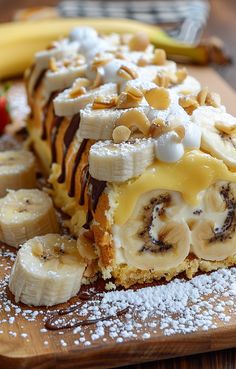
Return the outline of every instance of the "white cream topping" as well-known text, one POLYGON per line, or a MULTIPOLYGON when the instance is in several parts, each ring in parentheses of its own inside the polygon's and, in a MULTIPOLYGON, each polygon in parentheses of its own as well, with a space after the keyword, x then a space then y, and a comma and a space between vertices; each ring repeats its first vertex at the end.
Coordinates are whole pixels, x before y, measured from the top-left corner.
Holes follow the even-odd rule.
POLYGON ((90 39, 97 39, 98 37, 97 32, 94 28, 88 27, 75 27, 71 32, 69 35, 69 39, 72 41, 79 41, 79 42, 90 39))
POLYGON ((158 138, 156 139, 155 144, 155 153, 158 160, 165 162, 175 162, 179 160, 184 154, 184 146, 182 142, 179 142, 179 137, 177 133, 173 131, 171 131, 162 135, 158 138))

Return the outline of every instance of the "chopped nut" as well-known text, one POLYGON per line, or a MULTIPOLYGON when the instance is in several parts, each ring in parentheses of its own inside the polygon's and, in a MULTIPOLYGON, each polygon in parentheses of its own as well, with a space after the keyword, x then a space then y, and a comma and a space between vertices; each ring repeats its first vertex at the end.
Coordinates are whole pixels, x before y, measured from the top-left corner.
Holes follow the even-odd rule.
POLYGON ((125 90, 127 93, 128 94, 133 97, 133 98, 137 100, 141 100, 143 97, 143 92, 139 89, 133 86, 128 85, 125 90))
POLYGON ((126 91, 121 93, 117 101, 117 108, 120 109, 125 109, 139 106, 140 102, 141 102, 143 97, 143 93, 138 89, 132 86, 127 86, 126 91))
POLYGON ((110 55, 99 55, 95 56, 92 62, 91 67, 94 71, 95 70, 99 67, 106 65, 108 62, 112 60, 112 56, 110 55))
POLYGON ((56 60, 53 56, 51 59, 50 57, 49 66, 49 67, 52 72, 56 72, 58 69, 56 64, 56 60))
POLYGON ((138 60, 137 65, 141 67, 143 67, 149 65, 149 61, 143 56, 141 56, 138 60))
POLYGON ((69 98, 76 98, 82 95, 86 94, 86 88, 82 86, 78 86, 80 87, 75 88, 71 91, 69 96, 71 97, 69 98))
POLYGON ((155 87, 157 88, 153 88, 145 92, 145 97, 147 101, 150 106, 156 109, 162 110, 166 110, 169 107, 170 103, 170 98, 168 90, 162 87, 155 87))
POLYGON ((138 76, 137 72, 134 70, 133 70, 127 66, 123 65, 124 66, 121 66, 117 73, 118 75, 119 76, 127 80, 131 80, 137 78, 138 76))
POLYGON ((161 49, 155 49, 154 54, 152 61, 153 64, 156 65, 164 65, 166 62, 166 54, 165 50, 161 49))
POLYGON ((168 127, 165 124, 164 120, 158 118, 153 121, 150 127, 150 131, 149 132, 150 136, 156 138, 160 136, 167 131, 168 127))
POLYGON ((187 71, 187 69, 185 68, 181 68, 176 71, 177 83, 179 84, 183 82, 186 78, 188 74, 187 71))
POLYGON ((201 89, 197 96, 197 100, 200 106, 201 106, 205 105, 207 96, 208 94, 208 87, 203 87, 205 88, 201 89))
POLYGON ((125 60, 127 60, 127 57, 120 51, 116 51, 115 56, 116 59, 125 60))
POLYGON ((93 103, 92 108, 93 109, 107 109, 115 107, 117 102, 117 98, 118 97, 114 96, 110 98, 106 98, 102 96, 97 96, 99 97, 96 97, 93 103))
POLYGON ((90 84, 90 81, 86 78, 79 78, 76 82, 74 86, 73 87, 72 91, 70 93, 70 98, 75 98, 84 94, 87 92, 86 89, 90 84))
POLYGON ((158 72, 154 80, 152 81, 160 87, 163 87, 168 88, 170 86, 171 82, 170 77, 165 73, 158 72))
POLYGON ((113 130, 112 137, 115 143, 119 143, 124 142, 128 140, 131 134, 131 130, 127 127, 122 125, 120 126, 118 126, 113 130))
POLYGON ((218 121, 219 122, 215 122, 215 128, 224 133, 230 135, 234 133, 236 133, 236 124, 226 124, 222 122, 218 121))
POLYGON ((142 32, 138 32, 133 36, 129 42, 129 46, 130 50, 135 51, 145 51, 149 44, 150 43, 147 34, 142 32))
POLYGON ((219 94, 212 92, 210 93, 208 93, 206 99, 206 105, 209 105, 216 108, 219 107, 220 107, 221 103, 221 99, 219 94))
POLYGON ((116 126, 124 125, 125 126, 129 128, 131 127, 135 127, 136 128, 145 135, 148 135, 150 127, 150 122, 147 117, 142 111, 138 110, 127 110, 129 111, 123 113, 117 120, 116 122, 116 126))
POLYGON ((98 87, 103 84, 103 72, 102 68, 98 67, 100 68, 97 68, 96 72, 96 76, 91 87, 91 88, 95 88, 98 87))
POLYGON ((195 97, 189 96, 185 96, 187 97, 180 97, 179 100, 179 105, 183 107, 186 112, 190 115, 191 115, 194 110, 198 107, 199 107, 199 104, 195 97))
POLYGON ((185 135, 185 127, 181 125, 178 126, 173 128, 174 127, 170 127, 171 132, 172 131, 175 131, 179 137, 180 142, 184 139, 185 135))

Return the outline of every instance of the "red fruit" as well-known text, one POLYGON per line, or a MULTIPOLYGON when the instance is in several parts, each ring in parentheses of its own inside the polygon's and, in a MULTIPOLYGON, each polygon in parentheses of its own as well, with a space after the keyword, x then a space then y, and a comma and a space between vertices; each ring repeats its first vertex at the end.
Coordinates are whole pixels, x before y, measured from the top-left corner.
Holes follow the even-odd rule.
POLYGON ((10 123, 10 117, 7 106, 7 101, 6 96, 2 95, 4 96, 0 96, 0 134, 2 134, 3 133, 5 128, 8 123, 10 123))

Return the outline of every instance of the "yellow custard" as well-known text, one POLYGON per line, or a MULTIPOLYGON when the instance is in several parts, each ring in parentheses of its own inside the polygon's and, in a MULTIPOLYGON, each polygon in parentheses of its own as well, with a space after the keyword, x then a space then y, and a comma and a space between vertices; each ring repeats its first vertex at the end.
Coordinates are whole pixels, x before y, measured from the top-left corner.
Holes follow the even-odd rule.
POLYGON ((143 193, 157 189, 171 190, 181 192, 186 203, 196 206, 198 202, 198 193, 207 188, 218 180, 224 180, 234 182, 236 182, 236 173, 232 173, 227 167, 224 162, 198 150, 194 150, 185 153, 185 154, 177 163, 172 163, 156 162, 152 165, 138 178, 120 185, 115 185, 118 192, 117 203, 118 204, 114 215, 115 224, 121 225, 125 223, 131 215, 136 203, 138 199, 143 193))

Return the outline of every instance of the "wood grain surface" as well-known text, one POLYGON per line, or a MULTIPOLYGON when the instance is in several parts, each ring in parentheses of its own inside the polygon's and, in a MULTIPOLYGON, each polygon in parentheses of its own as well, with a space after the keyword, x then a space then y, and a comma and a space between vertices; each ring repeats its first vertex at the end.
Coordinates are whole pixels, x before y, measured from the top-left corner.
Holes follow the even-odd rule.
MULTIPOLYGON (((220 351, 192 356, 152 362, 123 367, 129 369, 236 369, 236 349, 230 350, 220 351)), ((235 32, 236 0, 211 0, 211 13, 205 34, 207 36, 219 36, 224 40, 227 51, 236 59, 235 32)), ((212 335, 211 344, 207 335, 205 338, 200 337, 198 340, 192 340, 188 337, 183 340, 179 340, 181 344, 186 346, 186 350, 179 350, 177 345, 174 341, 172 346, 167 346, 162 355, 158 355, 159 358, 164 358, 167 351, 173 355, 178 351, 177 355, 185 355, 194 352, 201 352, 200 346, 204 344, 209 345, 211 350, 216 350, 225 347, 231 347, 236 346, 236 336, 235 331, 226 334, 212 335), (192 351, 187 348, 192 347, 192 351)), ((23 7, 39 5, 35 0, 0 0, 0 21, 5 21, 10 20, 15 10, 23 7)), ((132 353, 132 348, 125 347, 121 354, 121 358, 115 357, 115 352, 111 351, 110 355, 101 352, 98 357, 100 363, 106 362, 109 369, 109 359, 111 356, 116 359, 116 366, 127 363, 131 363, 129 358, 132 353), (124 358, 129 360, 122 361, 124 358)), ((236 110, 235 97, 225 84, 224 83, 222 88, 221 80, 217 79, 218 87, 216 88, 221 94, 230 111, 235 114, 236 110)), ((57 368, 60 361, 54 356, 50 357, 45 357, 39 365, 38 359, 29 359, 27 368, 57 368)), ((233 63, 230 67, 214 67, 232 87, 236 89, 236 67, 233 63)), ((69 361, 67 354, 60 359, 61 368, 69 367, 74 369, 79 368, 86 368, 93 369, 91 362, 86 366, 80 366, 81 358, 75 358, 73 351, 71 357, 70 366, 65 366, 69 361)), ((135 352, 136 362, 148 360, 154 360, 157 356, 152 355, 144 357, 144 348, 143 342, 135 352)), ((6 362, 0 361, 1 368, 7 369, 16 368, 26 368, 25 364, 22 360, 18 360, 13 366, 6 362)), ((39 0, 41 5, 55 5, 59 0, 39 0)), ((205 81, 209 81, 209 75, 213 72, 205 69, 205 81)), ((155 346, 147 352, 159 349, 159 345, 155 346)), ((7 343, 9 352, 11 348, 7 343)), ((94 355, 91 350, 91 357, 94 355)))

